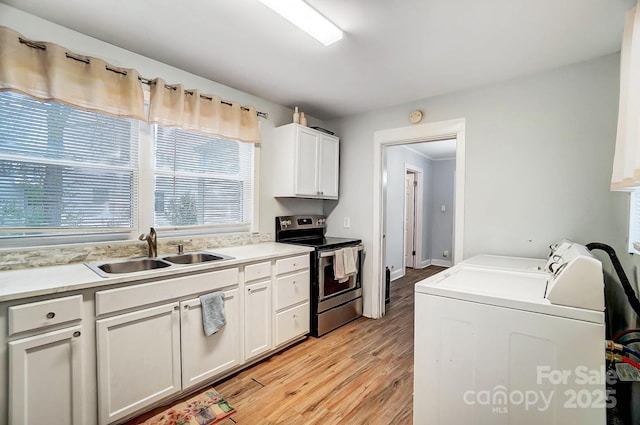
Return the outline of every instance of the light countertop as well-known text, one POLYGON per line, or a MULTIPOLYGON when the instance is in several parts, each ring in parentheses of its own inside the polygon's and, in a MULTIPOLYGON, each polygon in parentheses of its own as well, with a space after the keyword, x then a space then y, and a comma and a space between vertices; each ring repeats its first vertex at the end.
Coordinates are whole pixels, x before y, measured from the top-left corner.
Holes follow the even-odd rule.
POLYGON ((150 278, 164 278, 195 271, 206 271, 229 267, 246 263, 299 254, 308 253, 314 249, 308 247, 272 242, 266 242, 257 244, 211 249, 212 252, 234 257, 233 259, 190 265, 178 265, 166 268, 130 273, 119 274, 112 277, 101 277, 82 263, 59 266, 41 267, 0 272, 0 302, 36 296, 45 295, 109 285, 146 280, 150 278))

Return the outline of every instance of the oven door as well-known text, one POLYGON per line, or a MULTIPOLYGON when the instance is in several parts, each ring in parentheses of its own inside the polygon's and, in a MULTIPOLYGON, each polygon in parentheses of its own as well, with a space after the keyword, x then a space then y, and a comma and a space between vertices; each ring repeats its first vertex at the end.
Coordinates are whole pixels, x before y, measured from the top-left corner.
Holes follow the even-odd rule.
POLYGON ((335 256, 342 254, 342 250, 320 251, 318 257, 318 288, 319 302, 324 300, 361 287, 361 283, 359 274, 361 269, 361 257, 363 246, 358 244, 358 254, 356 264, 356 273, 350 276, 346 280, 340 281, 335 278, 334 267, 335 256))

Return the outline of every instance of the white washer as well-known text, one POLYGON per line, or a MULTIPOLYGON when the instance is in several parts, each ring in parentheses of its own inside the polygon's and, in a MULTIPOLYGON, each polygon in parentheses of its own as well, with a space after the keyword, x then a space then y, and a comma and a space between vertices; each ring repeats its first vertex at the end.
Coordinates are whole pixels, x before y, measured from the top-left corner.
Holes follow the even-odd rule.
MULTIPOLYGON (((601 264, 582 245, 572 244, 567 251, 546 262, 546 271, 517 271, 507 268, 503 257, 496 262, 506 267, 499 268, 467 261, 418 283, 415 290, 414 423, 428 425, 475 424, 551 425, 556 424, 604 425, 606 421, 605 353, 604 302, 601 264)), ((528 267, 531 262, 509 261, 505 262, 528 267)))
POLYGON ((572 242, 565 238, 550 246, 550 252, 547 258, 543 259, 481 254, 462 261, 461 264, 473 266, 495 268, 506 270, 533 272, 546 272, 546 267, 548 262, 553 260, 554 256, 561 255, 572 246, 572 242))
POLYGON ((517 271, 539 272, 544 271, 547 260, 543 259, 491 255, 477 255, 461 262, 461 264, 472 266, 495 268, 499 269, 517 271))

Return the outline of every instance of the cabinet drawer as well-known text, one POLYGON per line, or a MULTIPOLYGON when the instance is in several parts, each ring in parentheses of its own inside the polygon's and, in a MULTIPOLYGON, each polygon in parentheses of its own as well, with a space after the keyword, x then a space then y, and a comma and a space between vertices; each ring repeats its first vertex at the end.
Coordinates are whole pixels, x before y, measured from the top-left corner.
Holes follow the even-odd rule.
POLYGON ((310 285, 309 280, 309 270, 282 277, 277 278, 275 290, 276 294, 276 303, 275 305, 276 311, 298 303, 309 300, 310 285))
POLYGON ((271 274, 271 261, 256 264, 246 265, 244 269, 245 282, 248 282, 261 279, 270 278, 271 274))
POLYGON ((276 331, 275 340, 276 346, 291 340, 297 337, 305 335, 309 332, 310 320, 309 302, 301 305, 284 311, 276 315, 276 331))
POLYGON ((115 289, 96 292, 96 312, 97 316, 117 311, 169 300, 189 295, 208 292, 238 284, 238 268, 223 270, 175 278, 165 279, 159 281, 142 284, 136 284, 115 289))
POLYGON ((80 320, 82 316, 82 295, 78 295, 67 297, 54 299, 9 307, 8 310, 8 325, 9 335, 16 333, 62 323, 75 320, 80 320))
POLYGON ((282 274, 309 268, 309 254, 299 256, 282 259, 276 261, 276 274, 282 274))

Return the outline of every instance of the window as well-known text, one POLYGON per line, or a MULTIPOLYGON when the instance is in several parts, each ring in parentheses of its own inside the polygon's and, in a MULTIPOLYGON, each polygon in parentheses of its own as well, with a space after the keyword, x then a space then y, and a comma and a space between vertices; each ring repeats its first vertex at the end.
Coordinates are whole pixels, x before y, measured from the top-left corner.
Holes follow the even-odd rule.
POLYGON ((154 225, 160 228, 217 227, 225 229, 231 228, 248 231, 252 222, 253 206, 253 175, 254 145, 185 131, 178 129, 155 126, 155 191, 154 225))
POLYGON ((182 234, 210 232, 251 231, 254 211, 254 145, 145 123, 137 120, 118 118, 78 109, 57 102, 42 102, 16 92, 0 91, 0 240, 7 246, 122 239, 129 239, 136 236, 140 228, 152 226, 182 234), (154 166, 141 166, 140 160, 154 159, 154 166), (152 135, 152 149, 149 142, 149 131, 152 135))
POLYGON ((57 102, 42 102, 18 93, 3 90, 0 94, 0 238, 70 234, 131 232, 136 226, 136 198, 139 121, 117 118, 77 109, 57 102))

